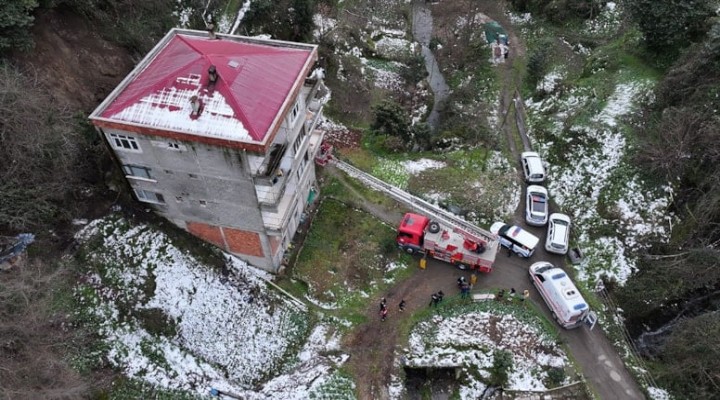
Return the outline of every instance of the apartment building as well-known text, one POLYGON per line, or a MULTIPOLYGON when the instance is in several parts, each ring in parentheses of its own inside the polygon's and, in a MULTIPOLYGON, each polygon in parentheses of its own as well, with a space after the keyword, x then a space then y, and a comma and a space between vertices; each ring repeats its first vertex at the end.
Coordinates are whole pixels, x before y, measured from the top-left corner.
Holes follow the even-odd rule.
POLYGON ((174 29, 167 34, 90 116, 91 121, 111 149, 137 201, 146 203, 165 218, 196 236, 244 259, 258 267, 275 273, 280 268, 285 250, 295 233, 304 210, 317 194, 314 160, 324 136, 315 126, 321 115, 323 102, 320 97, 324 90, 321 71, 314 68, 318 57, 316 45, 178 29, 174 29))

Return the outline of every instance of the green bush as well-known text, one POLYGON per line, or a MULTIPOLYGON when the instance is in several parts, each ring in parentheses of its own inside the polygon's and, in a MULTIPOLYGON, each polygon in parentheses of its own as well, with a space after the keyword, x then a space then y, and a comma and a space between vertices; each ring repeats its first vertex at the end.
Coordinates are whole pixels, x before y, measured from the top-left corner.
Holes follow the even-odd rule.
POLYGON ((562 385, 566 378, 566 374, 564 368, 553 367, 548 370, 547 377, 548 382, 550 387, 557 387, 562 385))
POLYGON ((503 387, 507 384, 510 372, 513 370, 513 364, 512 355, 510 352, 503 350, 495 350, 493 354, 493 364, 490 370, 491 377, 490 378, 490 382, 493 386, 503 387))
POLYGON ((520 12, 528 12, 539 15, 554 23, 564 23, 572 19, 588 19, 598 14, 601 6, 603 2, 595 0, 511 0, 510 2, 514 9, 520 12))
POLYGON ((33 44, 30 30, 34 20, 32 13, 38 5, 37 0, 5 0, 0 3, 0 52, 15 49, 28 50, 33 44))
POLYGON ((710 27, 711 17, 715 15, 717 5, 713 6, 712 2, 705 0, 682 0, 668 1, 646 0, 630 0, 626 3, 631 16, 637 23, 644 36, 647 47, 656 52, 671 55, 676 54, 680 48, 703 37, 710 27))
POLYGON ((400 71, 401 77, 409 84, 414 86, 428 76, 427 70, 425 66, 425 62, 423 56, 420 54, 414 54, 405 61, 400 71))
POLYGON ((377 134, 382 134, 399 137, 406 142, 411 141, 410 124, 408 116, 405 110, 397 103, 391 100, 385 100, 374 108, 374 120, 370 128, 377 134))

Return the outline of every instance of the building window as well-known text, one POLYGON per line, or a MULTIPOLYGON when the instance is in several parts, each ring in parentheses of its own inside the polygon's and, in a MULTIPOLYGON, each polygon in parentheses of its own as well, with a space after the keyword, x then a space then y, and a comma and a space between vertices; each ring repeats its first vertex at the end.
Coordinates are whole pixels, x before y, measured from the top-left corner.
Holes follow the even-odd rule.
POLYGON ((290 116, 291 126, 295 124, 299 115, 300 107, 299 102, 296 102, 291 111, 290 116))
POLYGON ((134 137, 120 134, 110 133, 111 143, 113 148, 121 150, 125 150, 137 152, 142 152, 137 141, 134 137))
POLYGON ((133 165, 123 165, 122 167, 127 177, 128 176, 148 179, 153 179, 150 173, 150 169, 145 167, 133 165))
POLYGON ((152 146, 162 148, 167 150, 180 151, 186 151, 187 147, 184 145, 180 143, 168 141, 153 141, 155 140, 151 141, 152 146))
POLYGON ((164 198, 162 194, 145 190, 139 189, 133 189, 139 201, 148 202, 148 203, 165 204, 164 198))
POLYGON ((293 145, 293 154, 298 154, 298 149, 300 148, 307 133, 305 127, 303 126, 300 131, 293 145))

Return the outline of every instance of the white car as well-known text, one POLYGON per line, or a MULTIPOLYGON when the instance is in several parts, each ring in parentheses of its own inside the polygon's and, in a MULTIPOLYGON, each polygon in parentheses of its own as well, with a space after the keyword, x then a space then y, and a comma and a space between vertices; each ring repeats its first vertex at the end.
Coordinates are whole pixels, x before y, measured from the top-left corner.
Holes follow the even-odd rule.
POLYGON ((523 152, 521 155, 521 162, 524 174, 525 181, 529 183, 540 183, 544 182, 546 175, 546 169, 544 164, 537 152, 523 152))
POLYGON ((569 249, 569 236, 571 221, 569 216, 559 213, 554 213, 549 216, 549 222, 547 235, 545 245, 545 249, 549 252, 563 255, 567 253, 569 249))
POLYGON ((528 185, 526 192, 526 208, 525 217, 526 221, 529 225, 542 226, 546 224, 548 220, 549 208, 549 201, 547 189, 541 186, 535 185, 528 185))
POLYGON ((498 236, 501 246, 507 248, 511 251, 523 257, 528 258, 532 256, 539 241, 537 237, 526 231, 520 227, 515 225, 506 224, 503 222, 496 222, 490 227, 490 232, 498 236))

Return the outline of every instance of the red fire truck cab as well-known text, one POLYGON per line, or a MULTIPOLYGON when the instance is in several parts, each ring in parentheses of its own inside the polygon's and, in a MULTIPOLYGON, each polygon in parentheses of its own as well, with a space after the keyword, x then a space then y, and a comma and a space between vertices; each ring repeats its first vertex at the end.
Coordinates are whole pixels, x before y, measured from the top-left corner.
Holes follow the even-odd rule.
POLYGON ((437 259, 451 263, 461 269, 476 269, 482 272, 491 272, 498 248, 498 239, 489 232, 486 237, 482 238, 467 232, 457 227, 449 227, 422 215, 407 213, 403 218, 398 229, 396 241, 399 247, 410 254, 421 253, 437 259))

